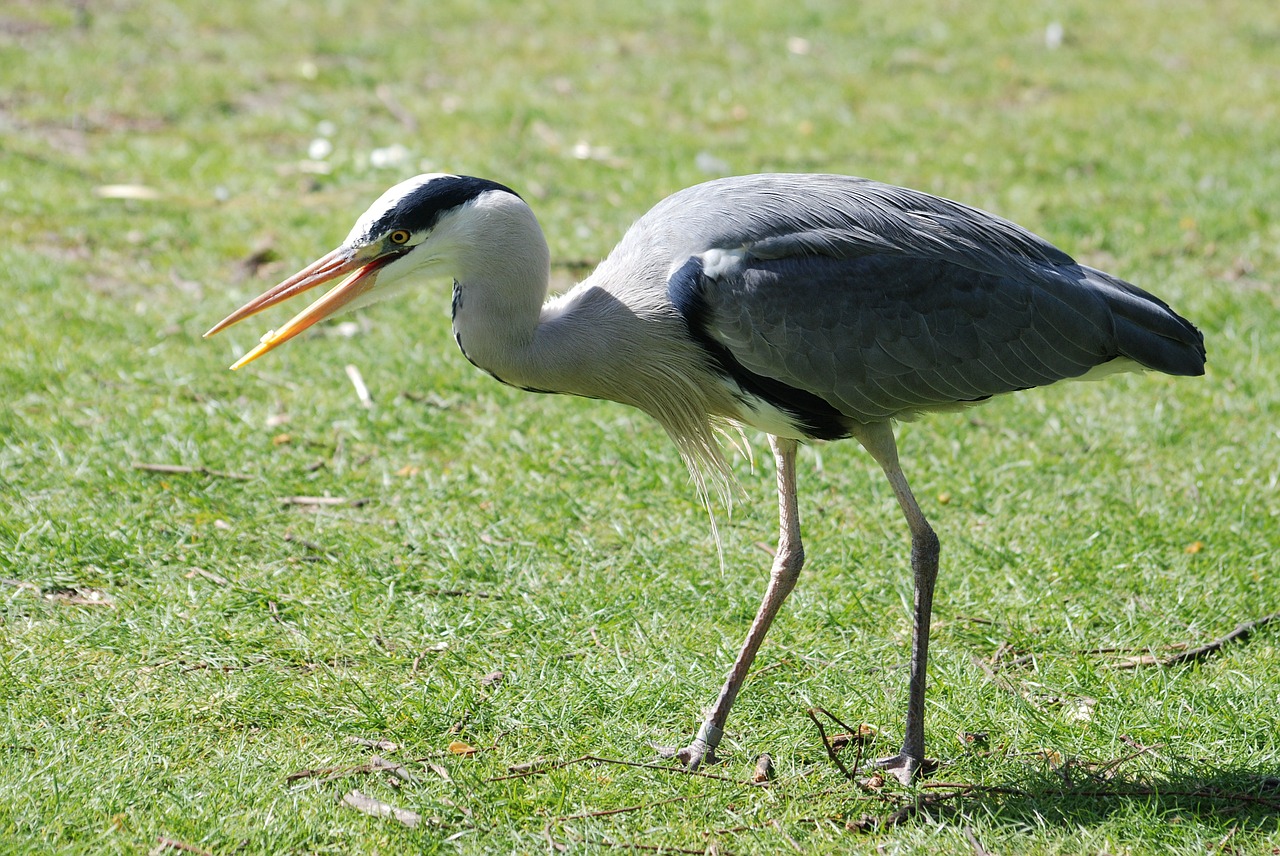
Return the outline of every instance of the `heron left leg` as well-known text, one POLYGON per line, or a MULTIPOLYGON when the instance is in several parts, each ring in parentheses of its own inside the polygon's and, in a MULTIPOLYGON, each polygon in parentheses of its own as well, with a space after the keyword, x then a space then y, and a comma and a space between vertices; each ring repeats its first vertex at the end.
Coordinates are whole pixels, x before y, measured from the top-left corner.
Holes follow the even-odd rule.
POLYGON ((909 784, 916 774, 928 772, 933 763, 925 758, 924 710, 929 637, 933 596, 938 570, 940 548, 939 541, 915 499, 900 467, 892 426, 886 422, 859 428, 854 435, 882 467, 908 524, 911 535, 911 559, 914 587, 913 623, 908 702, 903 744, 898 755, 876 761, 874 765, 892 774, 904 784, 909 784))
POLYGON ((704 762, 715 763, 714 750, 722 738, 725 722, 759 648, 780 607, 797 582, 804 560, 799 524, 795 464, 798 443, 794 440, 769 436, 776 462, 779 502, 780 536, 769 582, 761 606, 715 703, 708 713, 692 743, 682 749, 659 749, 665 757, 676 757, 691 769, 696 769, 704 762))

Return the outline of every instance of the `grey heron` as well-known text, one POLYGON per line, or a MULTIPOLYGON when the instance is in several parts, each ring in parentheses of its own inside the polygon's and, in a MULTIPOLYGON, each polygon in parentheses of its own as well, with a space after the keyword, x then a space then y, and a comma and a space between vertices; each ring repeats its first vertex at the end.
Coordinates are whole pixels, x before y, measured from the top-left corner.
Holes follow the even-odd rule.
POLYGON ((466 359, 504 383, 532 391, 574 394, 631 404, 656 419, 675 442, 699 487, 730 476, 715 435, 718 422, 753 427, 767 433, 776 462, 780 527, 778 546, 762 604, 716 699, 689 746, 670 752, 691 768, 714 759, 732 705, 771 623, 799 577, 804 558, 798 515, 795 461, 799 442, 855 437, 882 468, 908 524, 914 592, 913 623, 905 730, 900 753, 877 763, 906 784, 925 764, 924 706, 930 619, 940 546, 899 465, 893 423, 931 411, 965 407, 995 395, 1116 370, 1150 369, 1176 375, 1202 375, 1206 364, 1202 334, 1160 299, 1126 282, 1087 266, 1017 225, 974 208, 921 192, 843 175, 765 174, 714 180, 676 192, 640 218, 587 280, 549 300, 550 252, 534 212, 513 189, 486 179, 433 173, 406 180, 384 193, 359 219, 339 247, 243 306, 211 329, 207 336, 305 290, 347 275, 342 282, 272 333, 231 368, 254 360, 340 308, 361 305, 421 279, 453 278, 453 334, 466 359))

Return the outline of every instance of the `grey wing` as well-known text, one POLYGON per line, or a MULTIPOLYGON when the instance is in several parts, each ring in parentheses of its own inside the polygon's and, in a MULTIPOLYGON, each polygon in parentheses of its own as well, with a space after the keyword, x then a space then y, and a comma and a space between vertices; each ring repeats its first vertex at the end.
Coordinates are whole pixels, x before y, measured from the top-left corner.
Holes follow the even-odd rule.
POLYGON ((703 279, 702 331, 749 372, 815 395, 855 422, 873 422, 1077 376, 1113 356, 1108 318, 1087 300, 1082 311, 1042 289, 1029 289, 1007 279, 927 259, 873 254, 848 260, 817 256, 766 260, 752 259, 732 275, 703 279))
POLYGON ((667 259, 666 293, 720 369, 753 393, 803 415, 814 436, 833 433, 839 420, 876 421, 1078 376, 1118 356, 1172 374, 1202 374, 1205 356, 1202 334, 1159 299, 1127 283, 1081 264, 1034 234, 994 215, 920 192, 843 176, 762 175, 712 181, 671 196, 638 222, 619 248, 626 258, 667 259))
POLYGON ((691 259, 669 283, 668 291, 696 335, 743 388, 790 412, 816 436, 836 436, 824 406, 855 422, 875 422, 1079 376, 1120 355, 1165 371, 1194 374, 1203 369, 1203 351, 1198 332, 1155 298, 1130 285, 1083 266, 1017 259, 996 270, 979 269, 967 254, 958 261, 893 251, 841 253, 828 242, 821 250, 794 235, 785 240, 808 253, 779 254, 780 240, 773 240, 758 257, 754 246, 728 254, 707 253, 691 259))

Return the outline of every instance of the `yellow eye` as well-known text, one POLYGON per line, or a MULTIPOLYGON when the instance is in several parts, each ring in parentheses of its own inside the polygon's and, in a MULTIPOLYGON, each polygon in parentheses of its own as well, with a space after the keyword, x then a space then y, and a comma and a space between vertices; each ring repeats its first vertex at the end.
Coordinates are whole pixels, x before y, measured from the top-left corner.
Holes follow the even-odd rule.
POLYGON ((391 243, 398 245, 402 245, 408 242, 411 236, 407 230, 399 229, 390 233, 388 237, 391 243))

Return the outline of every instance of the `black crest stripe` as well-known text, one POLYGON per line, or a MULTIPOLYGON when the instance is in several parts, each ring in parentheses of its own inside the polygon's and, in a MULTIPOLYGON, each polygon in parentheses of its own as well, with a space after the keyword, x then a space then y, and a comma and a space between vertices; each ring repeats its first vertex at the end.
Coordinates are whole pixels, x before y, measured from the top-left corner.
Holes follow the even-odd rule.
POLYGON ((433 228, 443 214, 469 202, 490 191, 504 192, 519 197, 513 190, 499 183, 485 179, 466 176, 444 176, 428 181, 406 195, 370 226, 370 235, 380 235, 394 228, 402 228, 416 234, 433 228))

